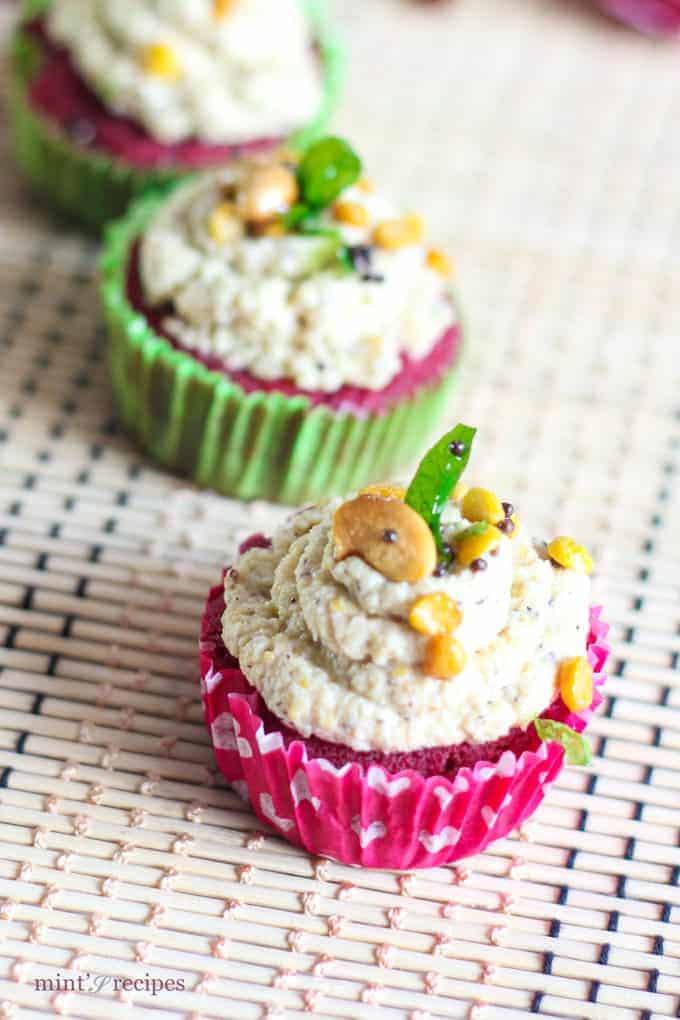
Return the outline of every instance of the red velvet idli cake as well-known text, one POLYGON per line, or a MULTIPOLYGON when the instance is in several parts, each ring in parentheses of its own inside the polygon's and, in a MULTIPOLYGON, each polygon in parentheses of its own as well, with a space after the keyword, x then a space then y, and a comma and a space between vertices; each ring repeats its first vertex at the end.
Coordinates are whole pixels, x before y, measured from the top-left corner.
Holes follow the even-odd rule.
POLYGON ((224 164, 241 153, 270 150, 287 137, 302 143, 321 133, 336 100, 343 61, 322 0, 118 0, 34 0, 24 5, 24 17, 14 39, 9 92, 10 121, 18 161, 34 185, 56 208, 94 229, 125 211, 130 198, 151 187, 164 186, 188 174, 224 164))
POLYGON ((464 489, 458 481, 469 455, 475 430, 459 425, 428 452, 407 491, 375 484, 344 501, 335 498, 300 510, 269 539, 257 534, 244 544, 232 568, 209 594, 201 631, 200 658, 205 714, 219 768, 260 817, 293 843, 349 864, 400 869, 442 865, 478 852, 520 824, 534 811, 566 762, 588 764, 591 751, 582 733, 602 699, 607 628, 590 596, 591 558, 583 547, 564 535, 548 543, 531 540, 512 506, 486 489, 464 489))
POLYGON ((288 153, 241 161, 177 187, 168 195, 143 197, 107 234, 102 291, 108 326, 112 384, 124 424, 156 459, 204 486, 245 499, 264 498, 295 504, 347 491, 412 462, 449 404, 459 358, 460 328, 447 255, 427 243, 420 216, 399 211, 363 176, 360 158, 343 139, 328 136, 310 145, 297 160, 288 153))

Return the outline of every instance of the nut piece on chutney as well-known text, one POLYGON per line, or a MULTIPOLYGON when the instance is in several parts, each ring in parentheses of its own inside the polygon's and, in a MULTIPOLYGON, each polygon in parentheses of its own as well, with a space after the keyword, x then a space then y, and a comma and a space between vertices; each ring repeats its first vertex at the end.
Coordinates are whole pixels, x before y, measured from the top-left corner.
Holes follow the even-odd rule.
POLYGON ((369 494, 364 494, 339 505, 333 519, 333 536, 336 562, 352 555, 358 555, 388 579, 398 582, 416 583, 432 573, 436 565, 437 553, 434 538, 423 518, 401 500, 369 494))

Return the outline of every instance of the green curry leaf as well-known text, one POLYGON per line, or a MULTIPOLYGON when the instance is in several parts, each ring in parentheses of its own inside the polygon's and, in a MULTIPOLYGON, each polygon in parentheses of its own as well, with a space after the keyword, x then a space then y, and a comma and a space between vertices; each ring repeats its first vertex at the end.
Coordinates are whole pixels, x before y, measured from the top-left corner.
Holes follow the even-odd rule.
POLYGON ((588 765, 592 759, 592 751, 589 743, 584 736, 565 724, 549 719, 535 718, 534 725, 536 732, 540 739, 559 743, 564 747, 566 759, 569 764, 582 765, 588 765))
POLYGON ((441 516, 453 489, 460 478, 468 462, 476 429, 459 423, 455 428, 446 433, 424 456, 406 493, 405 502, 422 516, 432 531, 438 550, 442 554, 444 545, 441 533, 441 516))
POLYGON ((362 166, 360 158, 347 142, 338 137, 329 136, 319 140, 307 149, 298 167, 297 174, 303 202, 313 209, 325 208, 333 202, 341 192, 355 183, 360 175, 362 166))

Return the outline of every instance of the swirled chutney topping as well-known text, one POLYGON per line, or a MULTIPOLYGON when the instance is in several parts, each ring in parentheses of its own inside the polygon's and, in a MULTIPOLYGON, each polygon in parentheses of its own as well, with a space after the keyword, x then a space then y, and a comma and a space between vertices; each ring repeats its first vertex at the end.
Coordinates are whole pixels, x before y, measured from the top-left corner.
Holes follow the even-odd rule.
POLYGON ((313 120, 322 102, 322 76, 309 25, 298 0, 78 0, 51 0, 45 15, 49 37, 66 48, 80 76, 113 113, 136 120, 152 138, 169 145, 193 139, 216 145, 287 136, 313 120))

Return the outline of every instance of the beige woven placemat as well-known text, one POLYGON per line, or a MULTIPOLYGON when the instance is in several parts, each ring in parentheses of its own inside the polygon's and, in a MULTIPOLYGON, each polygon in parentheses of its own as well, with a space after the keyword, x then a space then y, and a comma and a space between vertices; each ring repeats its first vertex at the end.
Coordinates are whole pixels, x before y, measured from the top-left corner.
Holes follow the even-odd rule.
POLYGON ((278 512, 262 504, 249 508, 193 491, 148 464, 118 431, 108 394, 94 277, 95 246, 57 227, 27 196, 2 149, 0 196, 0 1016, 30 1018, 60 1013, 76 1017, 340 1017, 394 1020, 475 1017, 502 1020, 526 1016, 644 1020, 680 1016, 680 575, 678 466, 680 355, 680 48, 635 38, 567 0, 473 0, 418 6, 403 0, 346 0, 338 4, 352 45, 352 72, 340 127, 360 141, 373 173, 424 211, 436 235, 456 253, 470 339, 465 380, 451 415, 482 427, 472 473, 514 500, 539 533, 573 532, 592 547, 598 563, 597 593, 612 624, 613 655, 608 702, 593 728, 596 759, 589 769, 568 769, 526 830, 460 867, 410 875, 359 871, 311 858, 265 832, 215 773, 197 694, 196 633, 203 597, 241 535, 272 523, 278 512), (124 977, 164 982, 158 993, 121 986, 124 977))

